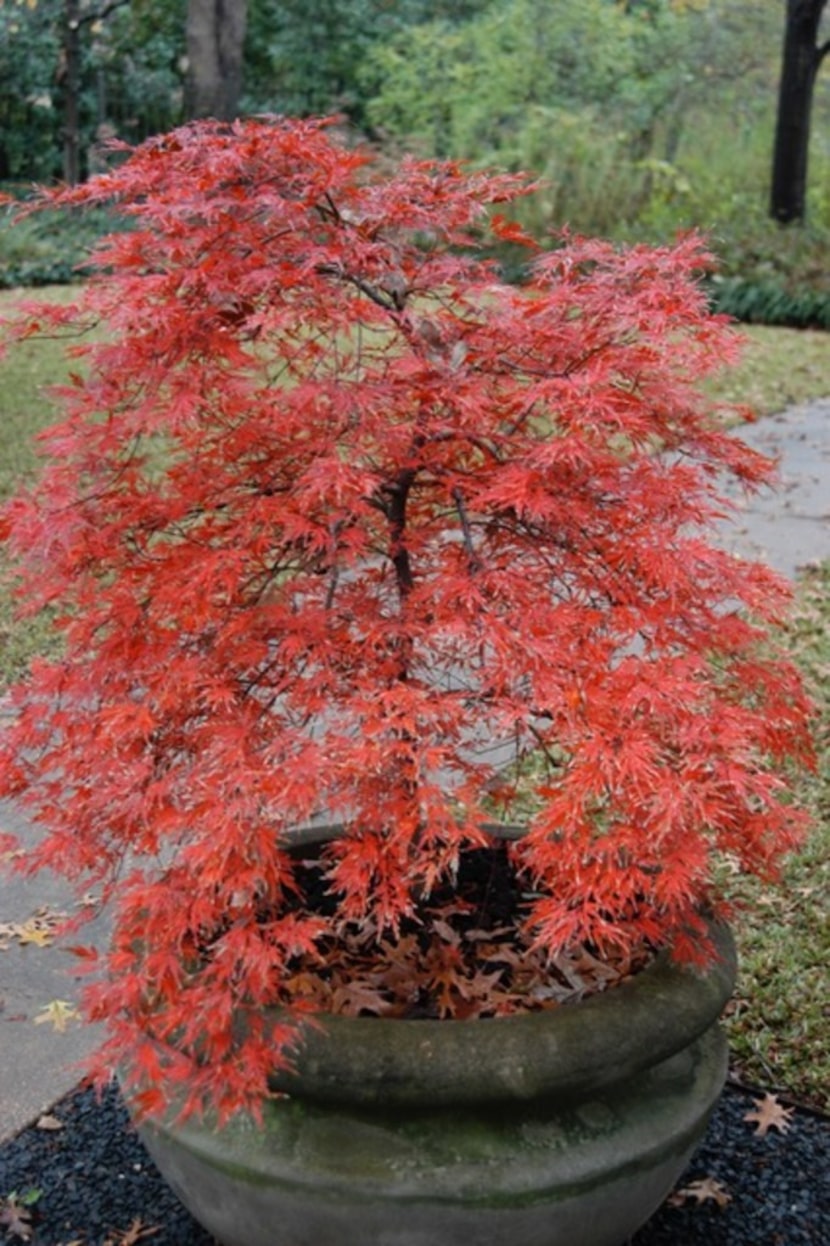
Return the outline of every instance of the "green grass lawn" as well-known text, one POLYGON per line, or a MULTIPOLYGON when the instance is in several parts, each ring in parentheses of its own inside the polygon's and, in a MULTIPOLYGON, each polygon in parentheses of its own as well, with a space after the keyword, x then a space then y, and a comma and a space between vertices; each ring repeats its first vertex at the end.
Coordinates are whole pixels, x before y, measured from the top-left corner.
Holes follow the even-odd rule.
POLYGON ((773 888, 745 878, 734 880, 734 896, 741 909, 734 919, 740 954, 739 983, 728 1017, 734 1067, 743 1080, 767 1087, 780 1087, 799 1100, 826 1109, 830 1106, 830 993, 827 986, 830 961, 830 567, 829 563, 806 572, 800 582, 797 608, 788 633, 788 644, 809 685, 817 707, 816 736, 818 763, 816 774, 803 782, 802 797, 814 815, 814 829, 805 850, 789 859, 782 884, 773 888))
MULTIPOLYGON (((736 902, 743 907, 735 920, 742 963, 739 984, 728 1018, 735 1071, 748 1082, 787 1092, 800 1101, 830 1107, 830 1018, 827 1001, 827 965, 830 961, 830 602, 830 565, 809 571, 800 585, 798 610, 787 641, 813 687, 820 714, 817 730, 820 759, 818 774, 805 784, 803 796, 816 813, 816 830, 807 849, 791 861, 783 884, 773 889, 742 879, 733 883, 736 902)), ((777 411, 792 403, 830 395, 830 334, 760 327, 748 328, 744 364, 717 379, 712 388, 725 400, 749 403, 762 415, 777 411)), ((61 344, 47 340, 26 342, 0 362, 0 498, 35 470, 34 436, 52 417, 46 389, 65 374, 61 344)), ((17 627, 7 595, 0 595, 0 686, 19 674, 29 658, 47 644, 48 628, 17 627)), ((4 291, 0 295, 0 316, 18 296, 4 291)), ((59 287, 50 295, 62 299, 71 297, 71 292, 59 287)))
MULTIPOLYGON (((67 370, 64 354, 64 344, 54 339, 30 339, 8 349, 6 357, 0 358, 0 498, 5 498, 14 487, 34 471, 37 460, 34 445, 34 436, 53 419, 54 407, 47 395, 49 387, 65 379, 67 370)), ((27 297, 42 297, 64 302, 70 302, 75 292, 68 285, 41 291, 25 292, 27 297)), ((24 292, 18 291, 0 291, 0 318, 7 317, 24 292)))
POLYGON ((724 400, 748 405, 760 415, 772 414, 792 405, 820 397, 830 396, 830 333, 811 330, 796 330, 760 325, 744 326, 745 347, 742 362, 716 379, 711 388, 724 400))

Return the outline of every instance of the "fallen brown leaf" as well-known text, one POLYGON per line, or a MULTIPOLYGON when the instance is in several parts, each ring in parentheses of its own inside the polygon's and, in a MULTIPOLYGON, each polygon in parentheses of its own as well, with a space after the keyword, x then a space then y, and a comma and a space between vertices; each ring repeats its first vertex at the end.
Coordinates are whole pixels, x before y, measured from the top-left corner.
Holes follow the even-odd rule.
POLYGON ((138 1242, 156 1234, 159 1230, 157 1226, 146 1225, 140 1218, 136 1217, 128 1228, 122 1231, 116 1230, 114 1236, 108 1236, 105 1240, 103 1246, 135 1246, 138 1242))
POLYGON ((55 1116, 47 1113, 40 1116, 37 1120, 35 1126, 38 1129, 45 1131, 58 1131, 65 1128, 65 1123, 55 1116))
POLYGON ((10 1195, 9 1197, 0 1201, 0 1226, 11 1236, 26 1242, 32 1241, 33 1229, 31 1223, 31 1214, 28 1208, 18 1202, 14 1195, 10 1195))
POLYGON ((715 1201, 719 1207, 723 1208, 730 1202, 732 1197, 725 1186, 715 1178, 709 1176, 693 1181, 688 1185, 677 1190, 669 1197, 668 1202, 670 1206, 678 1207, 684 1205, 689 1199, 693 1199, 699 1204, 709 1201, 715 1201))
POLYGON ((771 1127, 783 1133, 787 1132, 791 1126, 794 1109, 783 1106, 774 1095, 767 1093, 763 1099, 754 1099, 755 1110, 746 1113, 743 1118, 745 1121, 756 1124, 756 1135, 765 1137, 771 1127))

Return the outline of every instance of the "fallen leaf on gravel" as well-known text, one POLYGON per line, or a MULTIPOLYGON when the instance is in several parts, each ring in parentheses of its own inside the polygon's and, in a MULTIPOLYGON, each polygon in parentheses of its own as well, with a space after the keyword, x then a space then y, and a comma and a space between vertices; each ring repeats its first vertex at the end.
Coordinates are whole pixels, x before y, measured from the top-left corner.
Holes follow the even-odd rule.
POLYGON ((756 1124, 756 1136, 765 1137, 771 1127, 783 1133, 789 1130, 794 1109, 785 1107, 779 1102, 775 1095, 767 1093, 763 1099, 754 1099, 755 1110, 747 1113, 743 1116, 744 1121, 756 1124))
POLYGON ((25 1242, 31 1241, 33 1236, 33 1229, 31 1223, 31 1213, 26 1205, 18 1201, 16 1196, 12 1194, 7 1198, 0 1201, 0 1225, 8 1234, 25 1242))
POLYGON ((683 1205, 690 1199, 695 1199, 699 1205, 707 1201, 715 1201, 719 1207, 724 1208, 731 1200, 732 1196, 721 1182, 711 1176, 693 1181, 688 1185, 677 1190, 669 1197, 668 1202, 670 1206, 678 1207, 683 1205))
POLYGON ((47 1004, 34 1019, 35 1024, 51 1023, 57 1032, 65 1032, 69 1021, 75 1019, 80 1015, 70 1002, 62 1000, 54 1000, 47 1004))
POLYGON ((135 1246, 138 1242, 156 1234, 159 1230, 158 1226, 145 1225, 140 1218, 136 1217, 128 1228, 122 1231, 115 1230, 115 1236, 108 1236, 105 1240, 103 1246, 135 1246))
POLYGON ((65 1123, 55 1116, 47 1113, 42 1115, 37 1119, 35 1128, 46 1131, 57 1131, 65 1128, 65 1123))

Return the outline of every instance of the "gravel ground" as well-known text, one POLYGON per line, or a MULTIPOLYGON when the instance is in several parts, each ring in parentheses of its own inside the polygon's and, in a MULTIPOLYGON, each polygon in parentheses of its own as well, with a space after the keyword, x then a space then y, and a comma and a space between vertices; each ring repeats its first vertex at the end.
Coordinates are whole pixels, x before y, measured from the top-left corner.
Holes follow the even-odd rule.
MULTIPOLYGON (((90 1091, 77 1091, 57 1104, 52 1115, 64 1123, 62 1130, 27 1128, 0 1148, 0 1197, 40 1192, 31 1205, 31 1246, 213 1246, 214 1239, 198 1226, 166 1188, 130 1126, 116 1090, 99 1101, 90 1091)), ((705 1140, 678 1188, 712 1177, 730 1198, 721 1205, 714 1199, 681 1198, 678 1205, 665 1205, 631 1241, 630 1246, 826 1246, 830 1243, 830 1119, 796 1109, 787 1133, 771 1130, 762 1138, 742 1117, 753 1108, 753 1095, 729 1086, 717 1108, 705 1140)), ((18 1244, 25 1239, 0 1227, 0 1242, 18 1244)))

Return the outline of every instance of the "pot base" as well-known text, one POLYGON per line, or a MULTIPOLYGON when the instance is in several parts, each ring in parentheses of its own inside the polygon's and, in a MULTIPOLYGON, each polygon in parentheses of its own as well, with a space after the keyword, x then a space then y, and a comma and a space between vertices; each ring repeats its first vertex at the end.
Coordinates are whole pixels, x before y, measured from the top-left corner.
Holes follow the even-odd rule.
POLYGON ((163 1175, 194 1216, 226 1246, 620 1246, 659 1206, 680 1175, 701 1138, 726 1076, 726 1042, 716 1026, 681 1052, 620 1084, 571 1101, 559 1100, 418 1111, 325 1106, 288 1097, 266 1106, 264 1130, 242 1117, 218 1130, 190 1123, 180 1128, 165 1122, 142 1126, 140 1133, 163 1175))

